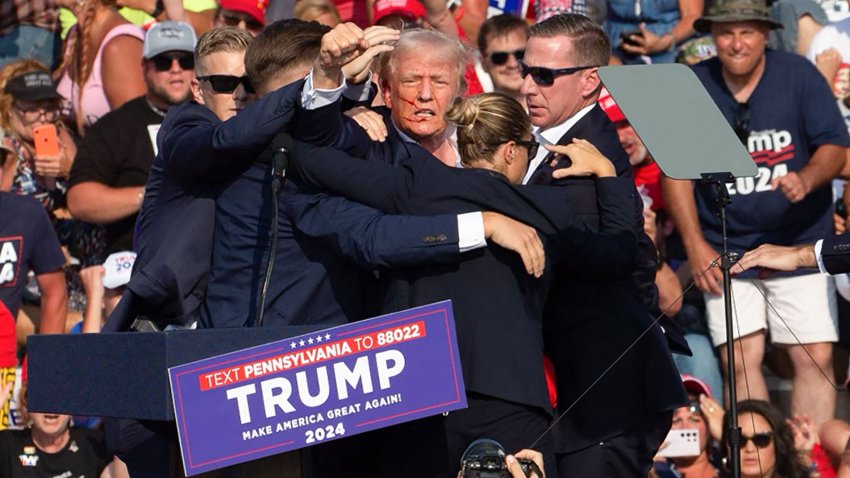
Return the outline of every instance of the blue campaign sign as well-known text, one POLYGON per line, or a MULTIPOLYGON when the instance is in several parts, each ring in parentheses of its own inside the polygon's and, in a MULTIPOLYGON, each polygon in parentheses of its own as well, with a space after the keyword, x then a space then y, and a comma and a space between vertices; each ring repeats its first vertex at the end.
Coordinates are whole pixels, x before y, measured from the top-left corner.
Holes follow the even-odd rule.
POLYGON ((189 476, 291 450, 466 407, 466 401, 450 300, 444 301, 231 353, 171 368, 169 373, 185 474, 189 476))
POLYGON ((489 0, 488 13, 488 18, 505 13, 511 14, 525 19, 529 4, 529 0, 489 0))

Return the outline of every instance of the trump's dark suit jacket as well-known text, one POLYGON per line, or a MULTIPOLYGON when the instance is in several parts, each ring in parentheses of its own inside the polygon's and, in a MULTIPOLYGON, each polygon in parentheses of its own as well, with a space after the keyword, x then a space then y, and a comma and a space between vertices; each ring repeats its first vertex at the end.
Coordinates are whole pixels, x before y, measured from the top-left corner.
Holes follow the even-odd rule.
MULTIPOLYGON (((536 228, 545 242, 549 261, 547 267, 570 271, 593 267, 598 274, 610 277, 626 274, 633 270, 637 242, 631 226, 632 218, 628 206, 635 199, 633 187, 628 179, 610 178, 599 180, 599 208, 604 234, 594 233, 576 216, 562 189, 546 187, 518 187, 509 183, 501 174, 481 169, 462 169, 445 166, 417 144, 406 145, 414 154, 400 167, 353 159, 336 150, 299 144, 294 165, 303 180, 391 213, 430 214, 491 210, 513 217, 536 228)), ((550 273, 538 280, 527 274, 518 255, 497 246, 466 253, 459 264, 391 270, 392 278, 385 303, 385 311, 397 310, 447 299, 453 300, 461 360, 467 390, 513 402, 537 407, 551 414, 542 365, 542 342, 541 317, 550 273)))
MULTIPOLYGON (((659 412, 673 409, 686 401, 680 378, 671 357, 667 341, 660 327, 651 325, 653 320, 650 311, 658 299, 654 283, 656 258, 654 246, 643 231, 642 204, 638 199, 627 206, 632 213, 631 226, 639 240, 638 269, 632 274, 624 274, 614 278, 596 279, 586 271, 557 276, 546 305, 544 320, 546 351, 556 369, 559 410, 570 409, 558 424, 556 452, 565 453, 580 449, 625 431, 659 412), (649 330, 587 394, 578 399, 645 330, 649 330)), ((557 144, 570 144, 574 138, 585 139, 595 146, 614 163, 619 176, 632 180, 628 157, 621 147, 615 127, 597 104, 559 140, 557 144)), ((552 180, 552 168, 549 159, 543 161, 528 183, 563 186, 582 217, 594 231, 601 225, 596 208, 597 191, 593 182, 583 178, 552 180)))

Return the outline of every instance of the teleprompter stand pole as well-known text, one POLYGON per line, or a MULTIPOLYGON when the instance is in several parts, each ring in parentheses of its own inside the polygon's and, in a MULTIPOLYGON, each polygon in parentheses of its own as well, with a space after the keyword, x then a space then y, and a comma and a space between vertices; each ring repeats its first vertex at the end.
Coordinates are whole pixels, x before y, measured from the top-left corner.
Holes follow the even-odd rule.
POLYGON ((722 229, 723 245, 719 263, 723 278, 728 357, 727 377, 730 394, 730 416, 732 425, 728 431, 731 459, 730 467, 734 478, 740 478, 740 456, 741 432, 737 424, 737 399, 736 395, 730 271, 737 258, 728 252, 726 207, 731 202, 726 185, 738 178, 757 177, 758 170, 748 151, 693 71, 684 65, 670 64, 600 67, 598 73, 602 81, 664 174, 671 179, 700 181, 702 185, 715 185, 722 229))
POLYGON ((716 201, 719 211, 722 235, 722 248, 719 265, 722 273, 725 316, 727 355, 727 381, 729 392, 729 405, 730 423, 727 433, 730 452, 730 461, 729 465, 732 478, 740 478, 740 463, 741 429, 738 425, 737 398, 735 364, 735 360, 731 290, 731 267, 737 260, 737 254, 728 252, 727 239, 727 225, 726 208, 732 202, 726 185, 735 181, 731 173, 702 173, 704 183, 714 185, 717 194, 716 201))

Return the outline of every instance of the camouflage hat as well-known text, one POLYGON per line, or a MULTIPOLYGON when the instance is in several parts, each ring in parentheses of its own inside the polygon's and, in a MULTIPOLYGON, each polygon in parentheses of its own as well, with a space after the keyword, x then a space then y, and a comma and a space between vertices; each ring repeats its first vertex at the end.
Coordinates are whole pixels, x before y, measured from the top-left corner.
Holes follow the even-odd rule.
POLYGON ((706 33, 710 33, 710 24, 716 22, 721 23, 755 21, 765 22, 772 29, 783 28, 782 24, 770 18, 769 10, 764 0, 716 0, 708 10, 708 14, 701 17, 694 22, 694 29, 699 32, 706 33))

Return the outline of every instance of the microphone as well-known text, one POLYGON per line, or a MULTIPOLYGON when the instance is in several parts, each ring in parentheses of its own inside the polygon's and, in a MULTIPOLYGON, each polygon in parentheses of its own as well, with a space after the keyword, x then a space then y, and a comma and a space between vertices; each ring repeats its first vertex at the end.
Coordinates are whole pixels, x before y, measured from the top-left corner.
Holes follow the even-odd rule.
POLYGON ((273 189, 276 185, 278 190, 284 180, 289 163, 289 154, 294 148, 294 140, 287 133, 281 133, 276 136, 272 142, 272 148, 273 152, 272 161, 272 181, 273 189))
POLYGON ((287 168, 289 164, 289 155, 294 149, 294 140, 287 133, 280 133, 273 140, 271 145, 272 151, 272 165, 271 174, 272 178, 271 187, 272 196, 271 200, 272 206, 272 212, 269 242, 269 253, 259 295, 255 306, 254 321, 253 326, 262 327, 264 322, 264 317, 266 298, 275 260, 278 232, 279 196, 285 177, 287 168))

